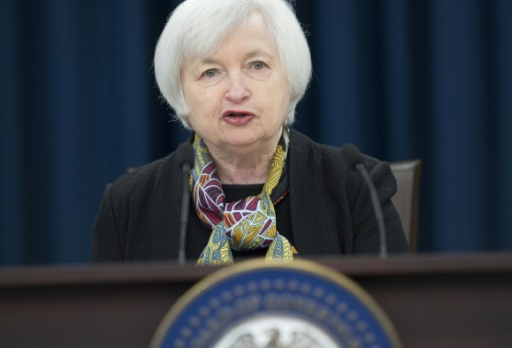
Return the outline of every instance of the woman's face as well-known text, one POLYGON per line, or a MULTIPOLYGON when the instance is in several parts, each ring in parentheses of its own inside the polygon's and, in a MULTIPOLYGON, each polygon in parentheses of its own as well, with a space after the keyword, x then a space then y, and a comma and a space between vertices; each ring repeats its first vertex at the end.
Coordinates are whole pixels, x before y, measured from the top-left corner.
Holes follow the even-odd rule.
POLYGON ((280 61, 278 52, 270 35, 259 15, 253 15, 229 36, 211 56, 186 62, 183 67, 182 80, 184 95, 190 110, 188 120, 191 126, 203 139, 210 150, 215 150, 228 156, 232 154, 247 154, 254 152, 269 151, 273 153, 281 134, 282 126, 287 115, 290 99, 288 83, 280 61))

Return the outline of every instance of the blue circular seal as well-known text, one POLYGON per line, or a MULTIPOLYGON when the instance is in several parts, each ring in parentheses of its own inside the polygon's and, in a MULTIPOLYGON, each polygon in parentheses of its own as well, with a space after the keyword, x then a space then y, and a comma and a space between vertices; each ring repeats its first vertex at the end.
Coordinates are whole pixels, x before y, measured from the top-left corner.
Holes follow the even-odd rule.
POLYGON ((291 263, 265 263, 260 260, 252 260, 221 269, 194 286, 174 305, 162 321, 151 343, 152 347, 198 348, 203 347, 231 347, 236 348, 251 347, 367 347, 371 348, 402 347, 398 336, 387 316, 365 291, 348 278, 328 268, 309 261, 297 260, 291 263))

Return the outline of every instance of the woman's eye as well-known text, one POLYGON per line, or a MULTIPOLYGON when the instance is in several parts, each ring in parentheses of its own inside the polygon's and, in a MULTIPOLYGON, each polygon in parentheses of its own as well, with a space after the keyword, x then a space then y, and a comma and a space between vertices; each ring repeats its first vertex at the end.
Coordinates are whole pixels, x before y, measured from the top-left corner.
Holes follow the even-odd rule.
POLYGON ((214 77, 217 73, 217 69, 209 69, 204 72, 203 72, 202 76, 210 78, 214 77))
POLYGON ((266 64, 264 62, 260 61, 256 61, 251 63, 252 67, 256 70, 260 70, 265 68, 266 66, 266 64))

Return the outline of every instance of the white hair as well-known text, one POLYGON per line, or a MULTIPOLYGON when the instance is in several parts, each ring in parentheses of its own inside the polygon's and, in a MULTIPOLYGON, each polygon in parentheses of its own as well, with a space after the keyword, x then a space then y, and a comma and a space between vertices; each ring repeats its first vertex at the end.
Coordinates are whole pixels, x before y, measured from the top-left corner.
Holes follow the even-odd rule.
POLYGON ((246 20, 250 15, 257 13, 261 15, 276 45, 285 74, 288 80, 290 92, 290 105, 287 117, 287 123, 291 125, 294 121, 296 105, 303 96, 311 78, 311 56, 305 35, 296 17, 292 5, 285 0, 185 0, 171 14, 167 23, 157 43, 154 59, 155 76, 162 95, 175 112, 175 116, 181 121, 185 128, 190 129, 187 119, 189 111, 182 88, 181 74, 183 63, 190 59, 205 57, 212 54, 220 46, 227 36, 246 20))

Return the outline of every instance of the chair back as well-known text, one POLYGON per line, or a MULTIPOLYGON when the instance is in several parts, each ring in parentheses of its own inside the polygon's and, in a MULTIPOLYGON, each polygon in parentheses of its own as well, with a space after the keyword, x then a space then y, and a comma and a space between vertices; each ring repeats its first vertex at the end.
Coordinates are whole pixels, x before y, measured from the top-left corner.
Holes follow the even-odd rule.
POLYGON ((390 163, 391 169, 397 181, 397 191, 392 200, 400 216, 402 222, 402 226, 411 251, 417 251, 418 231, 419 192, 420 186, 420 175, 422 162, 419 159, 411 160, 395 162, 390 163))

